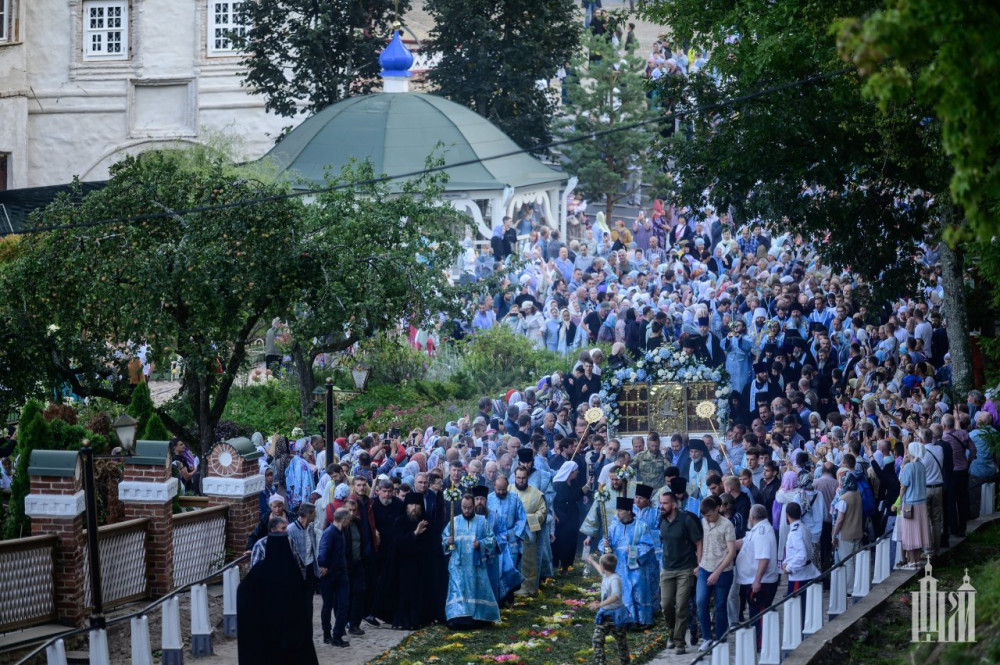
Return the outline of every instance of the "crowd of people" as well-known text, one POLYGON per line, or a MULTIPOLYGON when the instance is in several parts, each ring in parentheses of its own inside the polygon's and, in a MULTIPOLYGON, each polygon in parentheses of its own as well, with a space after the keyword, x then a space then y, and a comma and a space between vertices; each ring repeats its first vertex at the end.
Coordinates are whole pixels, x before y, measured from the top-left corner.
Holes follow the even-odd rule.
POLYGON ((477 302, 470 318, 410 340, 425 349, 502 324, 541 347, 573 355, 573 366, 497 399, 482 398, 477 416, 401 436, 350 436, 326 450, 319 436, 257 441, 273 461, 261 508, 262 520, 250 543, 255 561, 266 560, 267 544, 284 529, 312 529, 314 539, 289 538, 307 580, 315 580, 324 597, 324 637, 338 646, 364 633, 363 622, 415 628, 440 620, 460 628, 498 621, 498 609, 581 562, 604 575, 595 640, 631 627, 653 627, 661 613, 675 650, 708 645, 732 624, 772 604, 782 579, 791 593, 844 559, 848 590, 853 587, 855 551, 887 532, 910 568, 960 536, 978 512, 980 487, 996 478, 997 405, 992 392, 951 396, 946 311, 935 244, 927 243, 917 257, 924 284, 916 295, 870 308, 863 303, 864 281, 824 265, 809 241, 790 233, 771 233, 759 222, 737 226, 727 212, 654 203, 630 222, 580 215, 583 238, 567 243, 528 207, 496 229, 488 262, 475 256, 469 270, 505 274, 500 291, 477 302), (646 432, 622 435, 585 421, 585 410, 601 404, 602 374, 623 369, 662 345, 681 349, 708 366, 725 368, 732 392, 723 436, 646 432))

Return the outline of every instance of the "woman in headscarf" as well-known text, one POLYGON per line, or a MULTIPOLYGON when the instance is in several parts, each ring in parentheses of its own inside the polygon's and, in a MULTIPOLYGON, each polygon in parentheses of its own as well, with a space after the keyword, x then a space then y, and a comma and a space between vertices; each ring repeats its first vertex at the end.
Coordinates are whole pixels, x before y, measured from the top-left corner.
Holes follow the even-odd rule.
POLYGON ((612 371, 628 367, 629 361, 625 354, 625 347, 623 343, 619 342, 615 342, 612 347, 612 352, 608 360, 608 365, 612 371))
POLYGON ((927 507, 926 470, 923 464, 924 446, 918 442, 910 442, 908 446, 902 469, 899 476, 901 496, 899 513, 896 520, 906 562, 903 567, 912 569, 919 567, 918 561, 924 548, 932 547, 930 538, 927 507))
POLYGON ((273 463, 275 483, 277 486, 279 495, 286 496, 287 490, 285 475, 290 461, 290 452, 287 438, 277 434, 273 434, 271 438, 273 449, 273 463))
POLYGON ((296 444, 298 448, 289 460, 284 474, 286 495, 290 510, 294 514, 300 504, 307 501, 315 486, 312 473, 308 462, 302 455, 306 446, 306 439, 296 444))
POLYGON ((580 484, 574 482, 579 474, 578 465, 573 461, 565 461, 558 469, 553 481, 555 496, 553 507, 555 519, 555 541, 552 545, 553 566, 561 568, 564 573, 570 569, 574 560, 579 529, 579 507, 583 491, 580 484))
POLYGON ((635 309, 630 307, 626 312, 625 317, 624 342, 627 350, 637 359, 643 357, 645 349, 635 309))
POLYGON ((813 473, 809 470, 801 470, 797 480, 798 490, 796 499, 802 508, 802 515, 801 520, 804 526, 809 530, 813 545, 812 562, 822 571, 821 547, 823 520, 826 513, 826 505, 822 494, 813 488, 813 473))
POLYGON ((786 505, 797 499, 798 473, 792 470, 784 472, 780 487, 777 491, 772 509, 772 526, 779 532, 778 552, 778 561, 784 560, 784 552, 788 529, 785 513, 786 505))
POLYGON ((578 328, 572 321, 569 309, 565 308, 561 311, 559 319, 549 321, 546 325, 546 346, 549 351, 557 352, 561 354, 565 354, 577 347, 577 336, 578 328))

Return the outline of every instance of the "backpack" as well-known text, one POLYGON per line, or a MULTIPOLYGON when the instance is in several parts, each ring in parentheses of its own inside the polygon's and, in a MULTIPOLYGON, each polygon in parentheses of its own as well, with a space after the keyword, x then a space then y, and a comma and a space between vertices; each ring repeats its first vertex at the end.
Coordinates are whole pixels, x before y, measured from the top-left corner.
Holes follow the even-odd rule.
POLYGON ((868 518, 875 514, 876 510, 876 504, 875 495, 867 478, 862 476, 857 478, 858 491, 861 497, 862 511, 864 518, 868 518))

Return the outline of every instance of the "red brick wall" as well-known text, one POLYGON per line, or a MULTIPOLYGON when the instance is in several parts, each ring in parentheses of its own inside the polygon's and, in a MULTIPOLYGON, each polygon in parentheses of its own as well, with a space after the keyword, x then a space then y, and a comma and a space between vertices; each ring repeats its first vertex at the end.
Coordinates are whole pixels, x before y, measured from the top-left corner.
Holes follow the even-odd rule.
MULTIPOLYGON (((56 612, 59 621, 68 625, 78 626, 82 624, 85 618, 83 591, 87 562, 82 555, 85 543, 84 532, 84 517, 81 515, 74 518, 35 517, 31 519, 32 535, 56 535, 58 540, 55 550, 54 575, 56 612)), ((34 478, 31 485, 34 491, 34 478)))

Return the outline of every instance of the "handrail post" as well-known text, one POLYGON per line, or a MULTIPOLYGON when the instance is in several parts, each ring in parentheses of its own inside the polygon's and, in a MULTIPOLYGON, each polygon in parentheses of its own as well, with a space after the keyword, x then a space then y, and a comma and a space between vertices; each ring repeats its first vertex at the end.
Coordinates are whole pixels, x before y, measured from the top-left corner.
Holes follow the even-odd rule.
POLYGON ((806 588, 806 618, 802 630, 803 635, 811 635, 819 631, 822 627, 823 623, 822 600, 822 585, 814 582, 806 588))
POLYGON ((713 647, 711 655, 711 665, 730 665, 729 645, 728 641, 725 637, 713 647))
POLYGON ((179 599, 176 595, 165 601, 162 605, 162 656, 161 661, 163 665, 183 665, 183 642, 181 637, 179 603, 179 599))
POLYGON ((779 619, 779 613, 777 609, 773 609, 763 614, 761 650, 758 665, 780 665, 781 657, 779 619))
POLYGON ((212 631, 209 616, 209 605, 206 585, 194 585, 190 591, 191 613, 191 643, 192 655, 197 658, 213 655, 212 638, 212 631))
POLYGON ((47 665, 67 665, 67 660, 64 640, 60 639, 46 648, 46 661, 47 665))
POLYGON ((869 553, 867 549, 858 551, 855 555, 855 577, 852 595, 853 603, 857 603, 862 598, 868 595, 870 590, 871 574, 870 568, 871 564, 869 553))
POLYGON ((737 630, 735 636, 735 665, 755 665, 756 656, 755 633, 755 629, 752 625, 737 630))
POLYGON ((838 566, 831 571, 831 579, 828 610, 828 618, 831 620, 846 611, 846 572, 842 566, 838 566))
POLYGON ((93 452, 88 441, 84 441, 80 454, 83 460, 83 478, 85 497, 85 508, 87 528, 88 554, 90 573, 92 606, 91 627, 99 629, 105 627, 105 620, 103 614, 103 593, 100 564, 100 554, 96 499, 96 490, 94 473, 93 452))
POLYGON ((801 644, 802 638, 802 628, 801 599, 797 596, 788 598, 783 604, 782 615, 782 642, 781 647, 783 654, 784 658, 801 644))
POLYGON ((139 617, 132 617, 130 621, 131 631, 131 665, 152 665, 152 652, 148 624, 148 618, 145 614, 139 617))
POLYGON ((223 576, 223 631, 224 635, 231 637, 237 636, 237 592, 240 581, 240 574, 238 568, 232 567, 224 571, 223 576))

